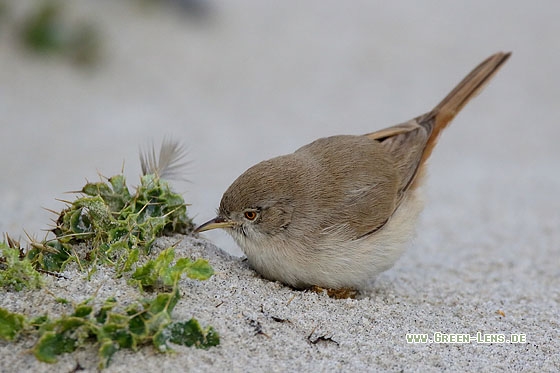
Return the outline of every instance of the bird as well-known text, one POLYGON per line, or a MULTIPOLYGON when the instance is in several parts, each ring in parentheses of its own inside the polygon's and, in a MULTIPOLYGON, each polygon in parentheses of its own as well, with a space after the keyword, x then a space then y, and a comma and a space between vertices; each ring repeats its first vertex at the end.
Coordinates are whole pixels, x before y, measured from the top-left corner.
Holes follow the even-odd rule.
POLYGON ((362 135, 340 135, 322 138, 303 146, 292 153, 263 161, 251 167, 239 176, 223 194, 216 217, 195 229, 196 234, 220 227, 230 234, 246 256, 251 267, 265 278, 274 281, 279 281, 296 289, 319 288, 343 291, 347 289, 363 290, 371 287, 377 276, 392 267, 405 250, 415 231, 415 224, 423 207, 422 186, 426 178, 427 162, 442 132, 465 105, 482 90, 509 58, 512 52, 499 52, 490 56, 476 67, 438 104, 430 111, 403 123, 362 135))

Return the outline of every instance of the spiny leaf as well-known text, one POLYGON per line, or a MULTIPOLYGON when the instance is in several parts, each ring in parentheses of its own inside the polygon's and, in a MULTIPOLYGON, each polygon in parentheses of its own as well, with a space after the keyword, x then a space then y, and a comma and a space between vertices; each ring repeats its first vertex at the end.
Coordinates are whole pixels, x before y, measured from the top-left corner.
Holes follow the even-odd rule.
POLYGON ((82 192, 90 196, 100 196, 109 207, 110 211, 114 212, 118 212, 123 209, 126 204, 130 201, 131 197, 123 175, 117 175, 110 178, 109 181, 110 185, 102 182, 92 183, 88 183, 82 188, 82 192))
POLYGON ((84 318, 88 316, 92 313, 93 309, 94 308, 90 306, 85 304, 79 304, 75 309, 73 314, 71 315, 80 318, 84 318))
POLYGON ((55 363, 57 360, 57 356, 64 353, 73 352, 77 346, 77 341, 74 339, 66 336, 62 334, 58 334, 52 331, 46 331, 41 337, 33 350, 35 355, 38 360, 49 363, 55 363))
POLYGON ((27 253, 27 257, 33 265, 49 272, 61 272, 68 261, 72 260, 70 252, 71 251, 67 244, 64 244, 57 240, 42 244, 37 244, 27 253))
POLYGON ((110 360, 114 353, 118 351, 118 344, 114 342, 110 338, 106 338, 100 342, 100 346, 98 354, 99 360, 98 369, 102 369, 106 368, 109 364, 110 360))
POLYGON ((108 317, 108 313, 115 307, 116 303, 116 298, 112 297, 106 300, 100 309, 95 315, 96 320, 100 323, 104 323, 108 317))
POLYGON ((213 270, 206 260, 199 259, 194 262, 187 258, 182 258, 178 259, 174 266, 171 264, 175 257, 175 253, 172 247, 162 251, 155 260, 149 260, 145 265, 138 267, 132 276, 132 278, 141 288, 152 289, 160 285, 171 287, 180 280, 181 276, 185 274, 190 278, 200 280, 206 280, 214 274, 213 270))
POLYGON ((187 267, 186 273, 189 278, 199 280, 205 280, 211 277, 214 273, 213 268, 209 264, 207 260, 202 259, 198 259, 187 267))
POLYGON ((12 313, 7 310, 3 308, 0 308, 0 338, 9 341, 13 340, 26 325, 26 321, 24 316, 16 313, 12 313))
POLYGON ((137 280, 139 283, 141 288, 154 286, 156 282, 157 278, 157 273, 155 270, 155 261, 148 261, 144 266, 138 267, 132 276, 132 279, 137 280))
POLYGON ((177 322, 170 325, 167 328, 170 334, 169 341, 178 344, 189 346, 194 346, 198 348, 206 349, 213 346, 217 346, 219 343, 219 335, 211 326, 203 330, 196 319, 192 319, 186 322, 177 322))
POLYGON ((19 291, 26 287, 31 289, 40 288, 43 283, 40 273, 35 270, 31 262, 28 258, 20 257, 20 249, 10 247, 4 242, 0 242, 0 251, 2 255, 0 257, 0 287, 10 287, 17 291, 19 291))
POLYGON ((158 294, 153 300, 144 302, 145 309, 149 310, 152 314, 156 314, 164 311, 170 314, 172 312, 180 297, 178 289, 174 289, 174 291, 170 293, 162 293, 158 294))

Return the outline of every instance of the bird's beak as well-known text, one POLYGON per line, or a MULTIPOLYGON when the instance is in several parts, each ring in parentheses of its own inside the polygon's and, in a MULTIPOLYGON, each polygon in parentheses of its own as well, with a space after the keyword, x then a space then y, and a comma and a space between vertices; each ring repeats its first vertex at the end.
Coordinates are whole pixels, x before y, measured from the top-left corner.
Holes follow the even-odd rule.
POLYGON ((234 226, 234 222, 218 216, 218 217, 215 218, 203 224, 196 228, 194 232, 198 233, 209 230, 220 228, 229 228, 233 226, 234 226))

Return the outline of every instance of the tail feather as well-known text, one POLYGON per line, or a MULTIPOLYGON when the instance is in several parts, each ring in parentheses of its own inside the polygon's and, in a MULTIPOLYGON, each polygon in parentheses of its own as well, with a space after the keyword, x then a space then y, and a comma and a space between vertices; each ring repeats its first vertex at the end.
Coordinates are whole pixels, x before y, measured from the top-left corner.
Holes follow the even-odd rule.
POLYGON ((432 152, 443 129, 447 127, 460 110, 474 97, 478 94, 510 57, 511 53, 504 53, 500 52, 493 55, 485 60, 474 69, 431 111, 406 122, 365 135, 371 139, 381 142, 394 157, 395 165, 402 177, 398 195, 402 196, 408 189, 420 186, 425 170, 425 164, 432 152))
POLYGON ((425 127, 428 131, 429 137, 424 149, 419 165, 421 166, 430 156, 442 130, 445 129, 454 118, 468 102, 478 94, 493 77, 510 56, 511 52, 506 53, 500 52, 489 57, 481 63, 474 69, 443 99, 432 111, 418 119, 419 124, 425 127))

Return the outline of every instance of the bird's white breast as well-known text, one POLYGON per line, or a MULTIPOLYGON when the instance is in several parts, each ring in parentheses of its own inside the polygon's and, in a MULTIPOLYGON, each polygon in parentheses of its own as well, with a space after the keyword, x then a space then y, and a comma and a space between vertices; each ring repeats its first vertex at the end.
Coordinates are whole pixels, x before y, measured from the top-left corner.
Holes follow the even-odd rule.
POLYGON ((415 230, 415 224, 424 204, 417 189, 410 192, 384 227, 378 231, 359 239, 347 240, 334 229, 329 230, 323 233, 329 235, 328 239, 313 243, 298 242, 289 244, 279 235, 258 237, 259 232, 255 231, 246 236, 231 231, 233 237, 244 252, 253 268, 267 279, 280 281, 297 288, 303 288, 315 285, 326 288, 349 288, 362 289, 367 288, 380 273, 391 268, 404 251, 415 230))

